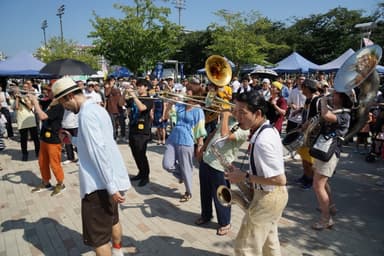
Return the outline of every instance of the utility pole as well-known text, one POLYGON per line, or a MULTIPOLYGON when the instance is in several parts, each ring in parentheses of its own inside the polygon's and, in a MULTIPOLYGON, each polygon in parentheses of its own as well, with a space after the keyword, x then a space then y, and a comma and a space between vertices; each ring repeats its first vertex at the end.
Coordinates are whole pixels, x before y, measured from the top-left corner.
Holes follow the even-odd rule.
POLYGON ((41 29, 43 30, 44 42, 44 46, 47 47, 46 38, 46 31, 45 31, 48 26, 47 24, 47 20, 43 20, 42 24, 41 25, 41 29))
POLYGON ((178 25, 181 26, 181 11, 182 9, 186 9, 185 6, 185 0, 175 0, 173 3, 175 4, 175 8, 178 9, 178 25))
POLYGON ((62 5, 57 9, 57 14, 55 15, 59 16, 60 23, 61 39, 62 44, 63 42, 63 36, 62 21, 62 16, 64 13, 65 8, 64 4, 62 5))

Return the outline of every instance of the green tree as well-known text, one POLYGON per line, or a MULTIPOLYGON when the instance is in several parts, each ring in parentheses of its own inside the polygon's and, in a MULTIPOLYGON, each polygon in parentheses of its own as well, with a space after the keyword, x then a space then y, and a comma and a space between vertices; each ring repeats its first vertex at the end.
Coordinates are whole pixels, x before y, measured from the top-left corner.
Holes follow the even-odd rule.
POLYGON ((214 54, 218 54, 226 57, 235 63, 236 67, 236 73, 238 73, 239 69, 242 64, 269 64, 267 56, 267 52, 273 49, 283 48, 287 46, 280 44, 276 44, 268 41, 265 32, 269 30, 272 24, 269 20, 263 17, 258 13, 254 11, 246 14, 238 13, 230 13, 225 10, 219 10, 215 14, 224 20, 225 24, 221 26, 217 24, 211 24, 209 28, 212 32, 213 43, 207 47, 214 54))
POLYGON ((306 58, 317 64, 323 64, 337 57, 349 48, 357 50, 360 46, 360 32, 354 28, 355 24, 365 22, 367 18, 362 17, 362 11, 356 10, 347 10, 349 9, 339 7, 330 10, 324 14, 310 15, 309 17, 301 19, 297 19, 295 23, 283 32, 284 36, 283 40, 291 47, 293 51, 297 51, 306 58))
POLYGON ((203 31, 198 31, 187 33, 183 33, 180 38, 182 45, 181 49, 176 54, 172 56, 172 59, 176 59, 184 63, 184 74, 195 74, 197 70, 203 67, 206 59, 208 58, 210 52, 207 48, 212 42, 211 32, 208 30, 203 31))
POLYGON ((94 13, 95 20, 91 21, 95 30, 90 33, 89 37, 93 38, 94 52, 105 57, 109 61, 111 65, 118 65, 126 67, 136 74, 153 68, 157 61, 161 61, 170 57, 180 48, 179 36, 181 31, 181 27, 169 21, 167 17, 170 13, 170 8, 156 7, 151 0, 134 0, 135 6, 127 6, 118 4, 114 4, 114 8, 121 10, 124 13, 125 17, 121 19, 111 18, 102 18, 94 13))
POLYGON ((37 49, 34 55, 42 61, 46 63, 59 59, 70 58, 82 61, 88 64, 97 71, 99 68, 98 61, 98 57, 93 55, 91 52, 91 47, 81 47, 75 42, 71 40, 64 40, 62 41, 60 37, 51 37, 47 43, 47 47, 43 46, 37 49))

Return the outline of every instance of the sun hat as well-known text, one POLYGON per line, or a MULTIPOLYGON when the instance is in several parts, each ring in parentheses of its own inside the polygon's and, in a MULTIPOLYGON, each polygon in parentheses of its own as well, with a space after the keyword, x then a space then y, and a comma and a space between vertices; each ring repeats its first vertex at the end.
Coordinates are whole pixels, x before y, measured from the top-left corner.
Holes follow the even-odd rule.
POLYGON ((64 77, 60 79, 59 79, 53 84, 52 89, 53 95, 56 100, 57 100, 66 95, 72 92, 80 89, 80 88, 76 83, 74 80, 69 77, 64 77))
POLYGON ((280 92, 283 86, 282 83, 278 82, 279 81, 274 81, 273 83, 272 81, 272 85, 278 89, 280 92))
POLYGON ((321 87, 329 87, 329 85, 327 81, 325 80, 321 80, 320 83, 321 87))
POLYGON ((262 81, 262 83, 265 83, 270 84, 270 80, 268 78, 264 78, 262 81))

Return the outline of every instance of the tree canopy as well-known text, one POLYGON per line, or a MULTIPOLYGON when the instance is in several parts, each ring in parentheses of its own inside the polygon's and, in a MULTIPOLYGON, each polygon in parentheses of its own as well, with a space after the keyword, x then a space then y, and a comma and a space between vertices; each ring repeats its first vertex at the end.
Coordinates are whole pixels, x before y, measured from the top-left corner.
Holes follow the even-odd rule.
POLYGON ((48 41, 46 46, 39 47, 36 51, 35 56, 45 63, 48 63, 55 60, 67 58, 70 58, 82 61, 90 65, 96 70, 98 69, 98 57, 92 54, 91 51, 92 47, 89 46, 81 47, 75 42, 71 40, 63 40, 59 37, 51 37, 48 41))
POLYGON ((117 65, 126 67, 136 74, 139 75, 154 68, 155 64, 166 59, 174 59, 184 63, 185 74, 192 74, 202 67, 207 57, 213 54, 223 55, 236 64, 237 71, 243 64, 259 64, 266 65, 275 63, 296 51, 306 58, 317 64, 323 64, 332 60, 350 48, 359 50, 362 36, 362 32, 355 28, 355 24, 375 21, 377 25, 372 32, 370 39, 380 45, 384 45, 384 2, 378 3, 378 8, 373 14, 365 16, 363 10, 350 10, 340 7, 332 9, 323 14, 316 14, 303 18, 292 18, 287 24, 282 21, 273 22, 256 11, 245 13, 231 12, 224 10, 219 10, 214 14, 220 18, 219 22, 210 24, 207 28, 199 31, 186 31, 180 26, 169 21, 170 8, 156 6, 153 0, 133 0, 131 5, 114 4, 113 7, 122 12, 123 18, 107 17, 102 17, 94 13, 94 19, 90 21, 94 29, 88 36, 93 39, 93 46, 86 49, 79 54, 78 48, 73 41, 62 41, 57 38, 51 38, 46 48, 42 47, 37 50, 37 57, 46 62, 62 57, 75 57, 97 67, 97 58, 89 55, 103 56, 107 59, 110 65, 117 65))
POLYGON ((103 18, 95 14, 95 20, 91 22, 95 30, 88 35, 93 39, 94 53, 105 56, 109 60, 112 65, 116 65, 125 66, 135 73, 153 68, 156 63, 172 56, 180 46, 179 38, 181 30, 181 27, 169 21, 168 16, 170 13, 170 8, 156 7, 151 0, 134 0, 135 6, 127 6, 114 3, 114 7, 120 10, 124 13, 125 17, 121 19, 111 18, 103 18))

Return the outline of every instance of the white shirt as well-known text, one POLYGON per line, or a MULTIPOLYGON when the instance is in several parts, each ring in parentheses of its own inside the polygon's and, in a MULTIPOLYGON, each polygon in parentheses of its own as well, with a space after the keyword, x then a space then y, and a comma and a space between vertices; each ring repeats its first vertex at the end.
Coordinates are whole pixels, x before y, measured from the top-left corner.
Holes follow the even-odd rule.
POLYGON ((84 196, 97 190, 107 189, 110 196, 118 191, 124 191, 130 188, 131 184, 123 158, 113 137, 113 129, 111 120, 107 111, 100 105, 91 103, 90 101, 85 101, 81 107, 78 115, 79 119, 78 136, 72 138, 72 142, 78 148, 79 164, 80 195, 82 199, 84 196))
POLYGON ((77 128, 78 126, 78 114, 76 114, 72 112, 65 109, 62 122, 62 128, 71 129, 77 128))
POLYGON ((233 92, 237 92, 241 85, 239 81, 238 80, 234 80, 231 84, 232 86, 232 90, 233 92))
MULTIPOLYGON (((257 176, 268 178, 280 175, 284 173, 283 147, 280 136, 278 132, 275 128, 265 128, 260 133, 260 129, 263 125, 267 125, 270 123, 268 120, 262 125, 261 125, 251 138, 250 143, 251 145, 254 144, 252 153, 257 173, 257 176)), ((264 191, 272 191, 275 186, 271 185, 260 185, 264 191)), ((251 163, 249 165, 250 170, 252 170, 251 163)))
POLYGON ((8 108, 8 104, 7 104, 6 100, 10 98, 9 94, 6 92, 0 91, 0 107, 8 108))
POLYGON ((90 101, 93 103, 95 103, 100 104, 102 101, 101 95, 100 94, 95 92, 96 91, 92 91, 90 92, 86 91, 85 93, 85 97, 90 101))
MULTIPOLYGON (((303 94, 301 90, 297 89, 299 88, 297 87, 293 89, 292 89, 289 95, 287 102, 288 106, 292 105, 290 104, 294 104, 297 106, 297 110, 304 107, 305 102, 306 98, 303 94)), ((296 115, 297 112, 296 111, 292 109, 291 108, 290 114, 288 118, 288 120, 293 121, 291 122, 301 123, 302 119, 301 113, 300 115, 296 115)))

